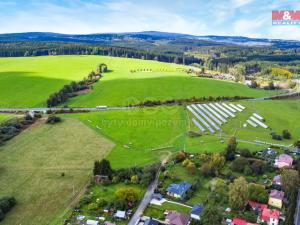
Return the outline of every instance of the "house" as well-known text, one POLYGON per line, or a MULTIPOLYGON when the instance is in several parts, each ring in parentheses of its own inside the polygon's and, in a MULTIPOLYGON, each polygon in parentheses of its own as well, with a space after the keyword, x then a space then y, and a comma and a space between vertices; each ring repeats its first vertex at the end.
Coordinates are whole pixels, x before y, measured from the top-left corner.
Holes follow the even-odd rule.
POLYGON ((204 208, 203 205, 199 204, 195 205, 192 207, 192 209, 190 215, 192 219, 200 220, 200 216, 204 208))
POLYGON ((99 183, 104 182, 110 179, 109 178, 109 177, 105 175, 95 175, 94 178, 96 183, 99 183))
POLYGON ((144 223, 144 225, 159 225, 159 222, 156 220, 149 218, 151 219, 146 219, 144 223))
POLYGON ((255 223, 246 222, 248 221, 238 218, 233 218, 231 224, 232 225, 259 225, 255 223))
POLYGON ((269 195, 269 199, 268 204, 271 206, 281 209, 282 207, 282 205, 284 197, 284 192, 273 189, 269 195))
POLYGON ((274 209, 269 209, 267 208, 263 210, 259 219, 259 222, 264 222, 268 224, 269 225, 277 225, 279 224, 280 212, 278 210, 274 209))
POLYGON ((295 210, 294 221, 294 225, 300 225, 300 189, 298 189, 297 205, 295 210))
POLYGON ((165 222, 170 225, 187 225, 189 222, 189 218, 190 220, 189 216, 185 215, 186 214, 179 213, 175 211, 170 211, 166 216, 165 222))
POLYGON ((280 175, 276 175, 276 177, 275 175, 272 181, 272 184, 277 187, 281 187, 281 176, 280 175))
POLYGON ((293 158, 290 156, 286 154, 282 154, 280 155, 277 157, 276 157, 275 161, 275 165, 274 163, 275 167, 276 167, 280 169, 281 168, 288 167, 292 167, 293 163, 293 158))
POLYGON ((86 225, 97 225, 100 223, 98 221, 94 220, 87 220, 86 225))
POLYGON ((119 219, 126 219, 126 212, 124 211, 117 210, 117 211, 114 216, 115 217, 119 219))
POLYGON ((174 183, 169 186, 166 191, 167 191, 167 195, 171 196, 171 197, 184 199, 186 196, 187 191, 191 188, 192 185, 188 182, 184 181, 178 184, 174 183))
POLYGON ((267 148, 269 149, 266 149, 261 152, 260 151, 260 156, 264 158, 267 162, 274 162, 275 159, 277 155, 277 152, 271 149, 272 148, 267 148))
POLYGON ((253 201, 248 201, 248 206, 254 211, 258 214, 259 214, 261 213, 263 209, 267 208, 269 207, 265 204, 263 204, 253 201))

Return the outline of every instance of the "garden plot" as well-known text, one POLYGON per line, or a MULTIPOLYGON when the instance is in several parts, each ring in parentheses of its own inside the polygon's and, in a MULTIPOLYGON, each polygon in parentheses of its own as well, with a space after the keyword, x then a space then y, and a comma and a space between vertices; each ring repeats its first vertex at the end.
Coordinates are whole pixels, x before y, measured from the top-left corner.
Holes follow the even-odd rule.
POLYGON ((230 104, 224 103, 211 103, 207 104, 193 104, 187 107, 188 110, 193 116, 192 120, 195 125, 200 131, 202 133, 203 133, 207 130, 212 134, 216 133, 217 131, 221 131, 221 126, 226 123, 227 123, 230 118, 235 118, 237 113, 241 113, 246 107, 243 106, 239 104, 239 105, 230 104))

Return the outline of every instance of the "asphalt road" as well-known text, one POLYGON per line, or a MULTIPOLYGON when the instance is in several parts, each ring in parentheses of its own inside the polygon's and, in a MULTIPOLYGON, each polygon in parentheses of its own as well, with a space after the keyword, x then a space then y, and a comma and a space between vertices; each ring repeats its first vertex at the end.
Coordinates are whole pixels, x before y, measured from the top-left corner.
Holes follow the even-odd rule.
POLYGON ((57 111, 65 111, 65 112, 73 110, 71 111, 76 112, 83 112, 87 111, 89 112, 94 111, 98 111, 117 110, 126 110, 134 108, 137 108, 135 107, 110 107, 98 109, 98 108, 79 107, 69 108, 50 108, 47 107, 43 108, 0 108, 0 112, 12 113, 17 112, 24 112, 33 111, 38 112, 57 111))
MULTIPOLYGON (((47 107, 43 108, 44 107, 38 108, 0 108, 0 112, 5 113, 25 112, 32 111, 38 112, 55 111, 57 112, 62 111, 66 111, 66 112, 71 110, 74 112, 91 112, 98 111, 117 110, 126 110, 136 108, 142 108, 142 106, 136 106, 132 107, 120 106, 121 107, 116 106, 112 106, 113 107, 102 108, 88 107, 84 107, 64 108, 59 108, 55 107, 51 108, 47 107)), ((292 96, 298 94, 300 94, 300 91, 292 91, 294 92, 290 92, 282 94, 276 95, 278 96, 265 97, 250 99, 247 100, 249 101, 253 101, 270 100, 274 98, 275 97, 287 97, 292 96)))
MULTIPOLYGON (((159 174, 160 173, 158 173, 154 181, 149 185, 147 190, 145 194, 136 211, 128 223, 128 225, 137 225, 145 209, 152 199, 152 196, 158 184, 159 174)), ((160 169, 159 170, 160 172, 160 169)))

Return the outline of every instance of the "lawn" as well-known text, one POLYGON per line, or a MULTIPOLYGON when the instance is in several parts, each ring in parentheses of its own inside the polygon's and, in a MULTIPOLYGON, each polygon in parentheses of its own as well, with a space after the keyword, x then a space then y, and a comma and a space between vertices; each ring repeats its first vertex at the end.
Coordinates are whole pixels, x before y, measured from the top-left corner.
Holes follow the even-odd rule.
MULTIPOLYGON (((245 147, 251 150, 259 150, 265 147, 264 145, 258 145, 246 142, 248 141, 253 141, 257 140, 286 145, 293 144, 296 140, 300 138, 300 123, 297 119, 299 116, 300 105, 299 101, 287 100, 285 101, 241 101, 239 103, 247 107, 245 111, 241 113, 240 112, 236 118, 231 118, 229 122, 222 126, 222 137, 220 140, 220 134, 210 135, 212 134, 206 134, 198 138, 186 138, 186 146, 188 146, 189 150, 197 152, 202 151, 222 151, 225 147, 228 141, 231 136, 236 136, 239 142, 238 146, 241 148, 245 147), (271 128, 265 129, 258 127, 254 128, 248 125, 246 128, 242 126, 254 111, 264 117, 266 121, 265 123, 271 128), (284 129, 288 129, 292 135, 292 139, 288 140, 277 141, 272 139, 270 133, 274 131, 280 135, 284 129)), ((190 122, 191 129, 197 131, 196 127, 190 122)))
POLYGON ((86 76, 91 70, 95 69, 98 64, 103 63, 107 64, 109 70, 99 82, 94 85, 92 90, 87 94, 71 99, 67 104, 71 106, 121 105, 140 102, 149 99, 155 99, 164 100, 174 98, 189 98, 195 96, 232 96, 236 95, 258 97, 269 95, 273 93, 267 91, 251 89, 244 85, 235 83, 201 78, 191 77, 182 71, 183 65, 172 64, 146 60, 101 56, 44 56, 40 57, 32 57, 0 58, 0 107, 32 107, 45 106, 46 99, 53 93, 57 91, 65 85, 73 80, 79 80, 86 76), (152 71, 142 72, 130 72, 139 69, 147 69, 152 71))
POLYGON ((47 125, 42 122, 38 122, 8 142, 3 146, 0 147, 0 196, 12 195, 16 198, 18 203, 1 224, 5 225, 14 224, 21 224, 25 225, 38 224, 57 224, 64 216, 82 194, 91 175, 94 160, 104 158, 115 145, 111 142, 104 138, 76 119, 65 119, 62 123, 54 125, 47 125), (64 172, 65 176, 60 175, 64 172))
POLYGON ((186 115, 182 107, 173 106, 171 107, 165 107, 147 108, 127 110, 104 111, 100 112, 79 114, 65 115, 68 117, 75 117, 80 119, 86 124, 101 134, 112 140, 116 145, 107 158, 108 158, 114 168, 127 167, 131 167, 137 165, 141 166, 146 164, 150 164, 164 158, 183 146, 173 144, 176 142, 182 144, 186 129, 186 115))
POLYGON ((153 218, 164 220, 165 219, 164 212, 167 210, 174 210, 178 212, 183 213, 187 215, 189 215, 191 208, 180 205, 175 204, 167 202, 166 202, 161 205, 162 206, 154 205, 148 205, 148 206, 144 212, 143 215, 153 218))

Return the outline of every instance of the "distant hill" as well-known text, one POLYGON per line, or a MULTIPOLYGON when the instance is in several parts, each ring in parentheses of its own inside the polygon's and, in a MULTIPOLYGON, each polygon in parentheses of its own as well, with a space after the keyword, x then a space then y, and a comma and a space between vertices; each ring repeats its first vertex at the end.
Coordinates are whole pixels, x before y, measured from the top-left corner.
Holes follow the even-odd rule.
POLYGON ((208 45, 212 46, 217 45, 227 45, 250 46, 271 46, 285 48, 300 47, 300 41, 292 40, 271 39, 259 38, 252 38, 237 36, 215 36, 211 35, 203 36, 198 36, 185 34, 151 31, 146 31, 142 32, 113 33, 85 34, 64 34, 44 32, 13 33, 5 34, 0 34, 0 42, 36 41, 66 42, 75 42, 110 45, 129 47, 133 47, 140 44, 147 47, 151 46, 155 41, 168 40, 179 41, 184 40, 185 45, 188 39, 198 46, 208 45))

